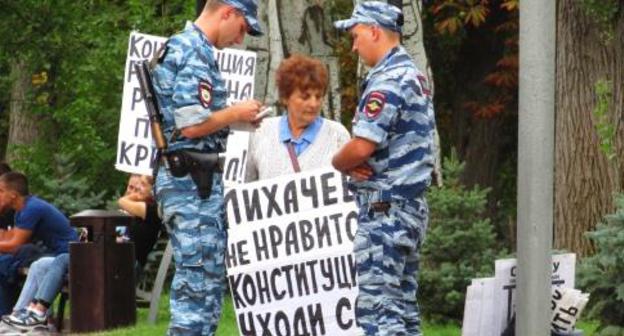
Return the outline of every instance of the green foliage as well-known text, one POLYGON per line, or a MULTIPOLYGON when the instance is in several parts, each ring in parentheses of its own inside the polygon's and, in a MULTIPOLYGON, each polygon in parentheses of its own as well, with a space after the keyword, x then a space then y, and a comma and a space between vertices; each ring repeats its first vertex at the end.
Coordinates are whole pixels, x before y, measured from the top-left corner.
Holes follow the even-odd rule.
POLYGON ((580 288, 591 294, 588 310, 589 316, 599 322, 600 326, 597 336, 620 335, 624 334, 624 292, 624 193, 616 196, 616 213, 607 215, 594 231, 585 234, 595 244, 597 251, 594 255, 583 260, 579 268, 578 276, 580 288))
POLYGON ((601 31, 601 34, 604 42, 609 43, 614 38, 615 30, 615 23, 621 12, 622 4, 621 0, 577 0, 586 14, 597 24, 601 31))
POLYGON ((484 218, 484 214, 488 190, 477 187, 468 189, 460 183, 459 178, 465 166, 453 155, 445 160, 443 168, 443 176, 445 176, 445 186, 431 189, 427 197, 431 209, 430 222, 422 252, 418 299, 424 314, 431 320, 452 320, 461 321, 466 289, 472 278, 484 277, 492 275, 495 256, 495 235, 489 219, 484 218))
MULTIPOLYGON (((164 293, 161 298, 158 308, 156 324, 152 325, 147 323, 148 312, 148 308, 139 307, 137 310, 137 323, 135 326, 110 330, 88 335, 95 336, 143 336, 162 335, 166 333, 170 317, 169 310, 169 297, 168 293, 164 293)), ((236 322, 237 318, 232 300, 230 295, 226 295, 223 304, 221 317, 215 336, 230 336, 239 334, 236 322)), ((423 331, 427 336, 455 336, 460 334, 460 328, 456 325, 452 324, 446 325, 437 325, 424 322, 423 331)))
MULTIPOLYGON (((13 147, 8 150, 16 151, 21 160, 10 163, 19 168, 33 180, 33 189, 48 190, 41 182, 54 171, 55 160, 50 153, 58 153, 72 158, 75 166, 74 178, 92 181, 94 190, 105 191, 109 197, 124 184, 126 176, 114 170, 125 61, 129 34, 133 29, 156 35, 167 36, 182 28, 185 20, 194 18, 194 3, 182 0, 162 1, 151 0, 109 1, 30 0, 14 1, 0 0, 3 9, 0 14, 0 37, 0 91, 9 93, 11 82, 7 70, 12 62, 19 60, 25 61, 30 72, 34 75, 27 102, 29 110, 39 118, 41 139, 28 147, 13 147)), ((6 134, 6 115, 8 111, 8 98, 4 97, 0 99, 0 137, 6 134)))
POLYGON ((92 184, 84 177, 76 177, 76 171, 77 169, 73 159, 66 154, 53 154, 55 164, 50 175, 33 175, 39 180, 35 182, 42 187, 35 190, 31 189, 32 193, 37 195, 53 204, 66 215, 70 216, 82 210, 89 209, 98 208, 102 206, 105 192, 103 191, 96 193, 92 187, 92 184))
POLYGON ((596 105, 593 111, 593 115, 595 119, 595 127, 600 140, 600 148, 610 161, 616 159, 617 152, 615 147, 616 133, 616 127, 611 119, 610 114, 612 99, 612 85, 611 81, 605 80, 600 80, 595 83, 596 105))
POLYGON ((518 100, 517 94, 519 13, 517 0, 484 1, 480 0, 432 0, 423 2, 422 13, 425 48, 434 75, 435 89, 434 101, 437 127, 440 135, 442 153, 447 156, 453 147, 457 149, 460 159, 465 160, 471 169, 463 174, 462 180, 468 185, 478 184, 492 189, 488 195, 487 214, 493 222, 498 241, 513 247, 515 239, 515 220, 517 152, 518 100), (485 21, 473 20, 477 12, 486 13, 485 21), (496 149, 483 151, 487 159, 478 154, 486 147, 496 149), (461 26, 454 25, 453 21, 461 21, 461 26))

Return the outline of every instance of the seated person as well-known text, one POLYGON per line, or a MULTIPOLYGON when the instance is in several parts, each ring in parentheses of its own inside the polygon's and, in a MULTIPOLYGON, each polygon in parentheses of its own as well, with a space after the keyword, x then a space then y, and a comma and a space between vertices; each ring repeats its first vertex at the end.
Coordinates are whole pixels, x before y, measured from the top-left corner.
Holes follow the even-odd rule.
MULTIPOLYGON (((11 315, 5 316, 1 321, 22 332, 46 329, 48 309, 61 288, 68 270, 69 260, 69 253, 63 253, 55 257, 44 257, 31 264, 26 281, 11 315)), ((119 207, 128 213, 141 219, 130 227, 130 238, 134 241, 137 260, 140 265, 144 266, 160 232, 161 222, 157 215, 157 210, 153 200, 151 176, 132 175, 129 180, 125 195, 118 200, 119 207)))
POLYGON ((69 262, 69 253, 62 253, 55 257, 43 257, 33 263, 29 269, 28 275, 12 314, 3 317, 2 322, 22 332, 26 332, 38 330, 47 330, 48 311, 55 298, 61 289, 68 270, 69 262))
POLYGON ((47 202, 29 194, 27 178, 23 174, 15 172, 8 172, 0 177, 0 209, 8 208, 15 211, 15 224, 13 228, 8 230, 0 230, 0 315, 7 314, 13 305, 16 292, 15 279, 17 268, 25 266, 28 259, 32 259, 46 253, 56 256, 63 253, 68 253, 69 242, 77 240, 77 233, 69 224, 69 220, 56 208, 47 202), (46 251, 23 252, 32 250, 32 246, 29 242, 39 240, 45 246, 46 251))
POLYGON ((128 184, 125 195, 118 200, 118 204, 121 209, 129 214, 138 218, 129 229, 129 238, 134 242, 136 258, 142 269, 147 262, 148 256, 158 239, 162 224, 157 212, 157 205, 154 201, 154 197, 152 191, 153 177, 144 175, 131 175, 128 184))
POLYGON ((320 111, 328 86, 328 74, 325 66, 318 60, 302 55, 293 55, 279 65, 276 75, 276 80, 279 96, 279 103, 285 110, 281 116, 264 119, 261 125, 250 138, 249 154, 247 166, 246 182, 274 177, 280 175, 313 169, 331 165, 331 160, 334 153, 351 138, 344 126, 337 122, 320 117, 320 111))

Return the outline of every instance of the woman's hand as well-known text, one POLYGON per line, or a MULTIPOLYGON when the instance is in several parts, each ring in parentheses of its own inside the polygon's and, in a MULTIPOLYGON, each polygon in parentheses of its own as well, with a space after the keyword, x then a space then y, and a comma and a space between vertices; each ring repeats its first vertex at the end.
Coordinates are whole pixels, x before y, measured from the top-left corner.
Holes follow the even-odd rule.
POLYGON ((129 194, 122 197, 118 200, 118 204, 120 208, 128 213, 133 216, 139 217, 145 220, 146 216, 147 206, 145 201, 141 194, 134 192, 129 194))

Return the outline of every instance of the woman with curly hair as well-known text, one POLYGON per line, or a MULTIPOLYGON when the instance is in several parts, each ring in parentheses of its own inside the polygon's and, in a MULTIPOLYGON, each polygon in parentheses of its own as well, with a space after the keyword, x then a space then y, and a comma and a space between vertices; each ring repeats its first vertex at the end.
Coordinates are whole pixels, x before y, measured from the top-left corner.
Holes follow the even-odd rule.
POLYGON ((261 125, 250 138, 249 155, 247 163, 246 182, 332 165, 331 160, 334 153, 351 138, 344 126, 339 123, 320 116, 322 104, 327 92, 328 82, 328 73, 326 67, 318 60, 303 55, 295 54, 281 62, 276 73, 276 80, 279 97, 279 104, 282 108, 281 116, 264 119, 261 125))

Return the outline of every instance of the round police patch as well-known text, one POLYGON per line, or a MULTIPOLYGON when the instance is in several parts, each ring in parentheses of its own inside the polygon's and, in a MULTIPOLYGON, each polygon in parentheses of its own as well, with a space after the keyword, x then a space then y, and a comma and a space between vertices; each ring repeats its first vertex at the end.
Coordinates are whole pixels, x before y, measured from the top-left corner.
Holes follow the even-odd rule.
POLYGON ((205 108, 209 107, 212 100, 212 86, 207 81, 201 80, 200 81, 198 85, 198 94, 201 105, 205 108))
POLYGON ((366 102, 364 106, 364 112, 367 117, 371 119, 376 119, 379 115, 383 108, 386 101, 385 94, 379 91, 374 91, 369 94, 366 102))

